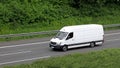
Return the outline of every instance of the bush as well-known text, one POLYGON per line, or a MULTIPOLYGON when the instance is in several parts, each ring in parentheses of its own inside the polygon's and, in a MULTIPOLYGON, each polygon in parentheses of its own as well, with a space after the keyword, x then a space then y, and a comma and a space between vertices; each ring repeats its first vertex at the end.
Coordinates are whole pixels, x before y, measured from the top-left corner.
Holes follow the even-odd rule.
MULTIPOLYGON (((30 26, 35 24, 39 24, 39 28, 41 28, 51 26, 54 24, 60 24, 60 26, 58 27, 65 25, 69 25, 69 23, 68 24, 67 19, 69 22, 73 21, 73 22, 76 21, 75 17, 78 17, 83 19, 85 17, 97 17, 111 15, 115 16, 116 15, 120 16, 120 6, 119 8, 120 1, 116 0, 0 0, 0 34, 5 33, 9 33, 10 30, 15 31, 19 31, 19 29, 23 29, 23 28, 27 30, 26 26, 30 26), (65 22, 61 24, 60 22, 64 20, 65 21, 67 22, 65 22), (68 20, 69 18, 71 20, 68 20), (72 18, 74 19, 71 19, 72 18), (57 23, 54 23, 55 22, 57 23)), ((73 23, 71 24, 75 24, 77 23, 73 23)), ((79 23, 82 24, 82 23, 83 22, 79 23)))

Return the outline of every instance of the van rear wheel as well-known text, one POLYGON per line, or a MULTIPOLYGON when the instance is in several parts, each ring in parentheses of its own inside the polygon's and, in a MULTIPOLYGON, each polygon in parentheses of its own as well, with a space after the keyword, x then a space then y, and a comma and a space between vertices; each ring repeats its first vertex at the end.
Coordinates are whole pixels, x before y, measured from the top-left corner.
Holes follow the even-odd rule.
POLYGON ((95 42, 91 42, 90 45, 92 47, 94 47, 95 46, 95 42))
POLYGON ((63 46, 62 49, 64 52, 68 50, 68 47, 67 46, 63 46))

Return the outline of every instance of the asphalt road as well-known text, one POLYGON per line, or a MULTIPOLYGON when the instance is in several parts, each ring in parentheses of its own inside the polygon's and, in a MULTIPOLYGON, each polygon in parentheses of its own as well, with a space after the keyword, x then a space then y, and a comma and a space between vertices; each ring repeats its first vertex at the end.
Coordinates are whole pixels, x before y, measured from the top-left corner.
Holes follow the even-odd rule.
POLYGON ((33 39, 29 40, 14 41, 8 42, 4 42, 0 43, 0 67, 8 65, 18 64, 25 63, 30 63, 38 59, 47 58, 56 56, 60 56, 68 54, 77 53, 81 53, 93 51, 100 50, 108 48, 120 48, 120 30, 113 30, 115 31, 111 30, 113 31, 106 31, 105 34, 105 42, 103 46, 97 46, 93 48, 87 47, 83 47, 75 49, 68 50, 67 52, 57 51, 53 51, 50 49, 48 44, 50 39, 52 38, 33 39))

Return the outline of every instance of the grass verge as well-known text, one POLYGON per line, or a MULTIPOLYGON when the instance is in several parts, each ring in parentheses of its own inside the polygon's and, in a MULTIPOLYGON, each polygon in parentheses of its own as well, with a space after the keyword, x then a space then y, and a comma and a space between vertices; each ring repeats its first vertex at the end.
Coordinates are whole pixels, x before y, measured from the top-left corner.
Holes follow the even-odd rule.
MULTIPOLYGON (((52 24, 46 25, 48 24, 40 26, 41 24, 42 23, 38 23, 27 25, 21 25, 23 26, 20 25, 19 27, 15 28, 15 26, 7 25, 0 27, 1 28, 0 31, 0 35, 9 34, 15 34, 22 33, 37 32, 44 31, 53 30, 57 30, 63 27, 64 26, 74 25, 89 24, 100 24, 104 25, 108 24, 106 25, 113 24, 119 24, 120 22, 120 16, 107 16, 93 17, 83 17, 73 16, 75 17, 64 18, 66 19, 57 20, 50 22, 52 24)), ((46 23, 48 22, 43 22, 46 23)))
POLYGON ((42 59, 32 63, 33 64, 26 64, 11 66, 7 66, 3 68, 119 68, 120 66, 120 58, 119 60, 120 56, 120 49, 107 49, 105 50, 99 51, 86 53, 80 54, 82 53, 70 54, 65 56, 59 57, 53 57, 46 59, 42 59))
POLYGON ((5 42, 9 41, 22 40, 31 39, 38 38, 42 38, 55 36, 55 32, 54 34, 46 34, 38 35, 26 36, 14 37, 12 37, 0 38, 0 42, 5 42))
MULTIPOLYGON (((9 34, 16 34, 23 33, 36 32, 45 31, 54 30, 58 30, 64 26, 74 25, 87 24, 102 24, 104 25, 109 24, 107 25, 115 23, 113 24, 119 24, 120 20, 120 16, 114 16, 110 15, 108 16, 93 17, 81 17, 75 16, 77 17, 71 17, 59 20, 52 21, 50 25, 46 25, 40 26, 41 23, 39 23, 28 25, 19 26, 18 28, 11 29, 9 28, 10 26, 11 25, 3 26, 5 28, 0 29, 0 35, 9 34)), ((6 41, 21 40, 25 39, 38 38, 53 36, 55 35, 36 35, 34 36, 19 37, 9 38, 0 38, 0 42, 6 41)), ((120 29, 120 27, 116 27, 112 28, 105 28, 105 30, 107 30, 120 29)), ((13 28, 13 26, 10 27, 13 28)))
MULTIPOLYGON (((14 37, 1 38, 0 37, 0 42, 12 41, 19 40, 23 40, 30 39, 39 38, 52 37, 56 35, 56 33, 52 34, 46 34, 38 35, 26 36, 14 37)), ((110 28, 105 28, 105 31, 114 30, 120 29, 120 27, 114 27, 110 28)))

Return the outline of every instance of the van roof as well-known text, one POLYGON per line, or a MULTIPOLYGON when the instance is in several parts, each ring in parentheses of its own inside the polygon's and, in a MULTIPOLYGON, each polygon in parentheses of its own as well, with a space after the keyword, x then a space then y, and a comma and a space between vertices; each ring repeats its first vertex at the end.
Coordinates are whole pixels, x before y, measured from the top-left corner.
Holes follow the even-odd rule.
POLYGON ((60 31, 66 32, 70 32, 83 28, 89 28, 87 29, 91 28, 95 28, 102 27, 102 25, 98 24, 87 24, 85 25, 80 25, 68 26, 63 27, 60 31))

